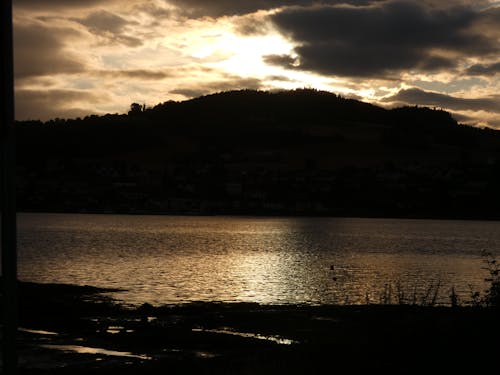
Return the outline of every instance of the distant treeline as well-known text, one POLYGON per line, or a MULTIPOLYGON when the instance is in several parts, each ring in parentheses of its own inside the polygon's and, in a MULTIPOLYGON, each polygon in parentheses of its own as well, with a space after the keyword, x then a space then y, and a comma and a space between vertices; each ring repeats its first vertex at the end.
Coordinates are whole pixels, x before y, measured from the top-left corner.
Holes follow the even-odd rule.
POLYGON ((275 93, 247 90, 219 93, 181 102, 169 101, 148 109, 140 103, 133 103, 127 115, 88 116, 82 119, 18 122, 18 207, 22 210, 224 214, 258 214, 500 218, 500 132, 459 125, 448 112, 422 107, 406 107, 389 110, 326 92, 305 89, 275 93))

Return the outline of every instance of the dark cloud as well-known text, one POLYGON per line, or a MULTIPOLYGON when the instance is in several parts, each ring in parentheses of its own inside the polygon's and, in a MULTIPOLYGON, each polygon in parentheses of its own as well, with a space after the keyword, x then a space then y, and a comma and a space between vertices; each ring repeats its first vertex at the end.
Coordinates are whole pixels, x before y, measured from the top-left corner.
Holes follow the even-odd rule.
POLYGON ((85 70, 84 63, 65 51, 65 38, 69 38, 78 36, 77 32, 71 29, 61 28, 48 28, 40 24, 19 25, 17 23, 14 27, 14 51, 15 75, 17 79, 35 76, 49 75, 54 74, 77 73, 85 70))
POLYGON ((77 21, 92 30, 100 32, 104 32, 119 33, 123 31, 125 27, 128 23, 125 19, 117 15, 107 11, 101 10, 102 11, 97 11, 90 14, 86 17, 82 19, 77 19, 77 21))
POLYGON ((183 14, 195 17, 204 17, 202 16, 219 17, 225 15, 238 15, 251 13, 263 9, 270 9, 286 5, 298 5, 311 4, 313 0, 260 0, 244 1, 224 0, 166 0, 171 4, 176 5, 183 14))
POLYGON ((262 87, 261 81, 253 78, 245 78, 233 76, 228 76, 227 80, 214 81, 198 84, 193 84, 192 86, 180 87, 171 91, 169 93, 182 95, 187 98, 193 98, 217 92, 241 89, 252 89, 257 90, 262 87))
POLYGON ((122 17, 108 11, 100 10, 102 11, 97 11, 90 14, 84 18, 73 18, 72 20, 84 25, 92 33, 108 39, 110 43, 115 43, 124 44, 128 46, 133 47, 141 45, 142 43, 141 39, 127 34, 127 27, 130 25, 134 25, 137 23, 128 21, 122 17))
POLYGON ((268 81, 274 81, 289 82, 293 82, 293 80, 288 77, 281 75, 270 75, 265 78, 268 81))
POLYGON ((457 64, 460 56, 482 56, 498 52, 499 48, 497 41, 473 30, 479 15, 472 7, 456 6, 445 8, 426 5, 421 2, 400 0, 383 2, 368 6, 323 6, 290 8, 273 15, 272 20, 277 27, 299 44, 295 51, 300 57, 301 69, 319 72, 325 74, 357 77, 389 76, 408 70, 433 71, 443 69, 449 69, 457 64))
POLYGON ((89 72, 98 76, 113 78, 122 78, 144 80, 159 80, 176 76, 176 72, 164 70, 133 69, 129 70, 108 70, 89 72))
POLYGON ((267 19, 253 15, 246 15, 248 16, 241 17, 238 21, 235 26, 235 30, 238 34, 246 36, 257 35, 265 35, 269 30, 269 23, 267 19))
POLYGON ((385 98, 383 102, 395 102, 404 103, 412 105, 417 105, 434 106, 454 110, 466 110, 477 111, 500 112, 500 96, 492 96, 481 98, 476 98, 472 99, 466 98, 461 98, 434 92, 426 91, 416 88, 409 89, 405 89, 390 97, 385 98))
POLYGON ((500 20, 500 8, 497 2, 496 6, 484 7, 480 13, 475 26, 483 30, 483 32, 490 34, 500 35, 500 30, 498 27, 500 20))
POLYGON ((299 61, 294 57, 284 54, 286 55, 269 55, 263 56, 263 59, 265 63, 272 65, 277 65, 285 67, 290 68, 296 67, 299 63, 299 61))
POLYGON ((481 76, 492 76, 496 74, 500 73, 500 62, 496 63, 490 64, 477 64, 473 65, 466 70, 466 74, 468 75, 481 76))
POLYGON ((32 10, 46 10, 58 8, 86 8, 97 5, 101 4, 102 5, 109 4, 111 1, 103 0, 13 0, 13 8, 20 8, 32 10))
POLYGON ((91 110, 80 108, 82 104, 86 104, 90 108, 94 108, 96 104, 101 103, 108 98, 98 95, 99 94, 76 90, 61 90, 57 89, 49 90, 26 90, 18 89, 15 94, 16 106, 15 111, 17 120, 46 120, 57 117, 64 118, 72 118, 84 116, 90 114, 91 110))
POLYGON ((317 4, 342 4, 365 5, 383 0, 259 0, 245 1, 223 0, 165 0, 171 4, 176 5, 183 14, 194 17, 201 17, 206 16, 215 17, 237 15, 241 15, 255 12, 259 10, 268 10, 282 7, 299 6, 311 6, 317 4))
POLYGON ((135 7, 138 11, 143 12, 147 14, 156 18, 169 18, 173 15, 171 10, 166 8, 150 2, 145 2, 147 3, 140 3, 135 6, 135 7))
POLYGON ((449 71, 456 67, 456 61, 453 59, 437 56, 427 56, 424 58, 422 58, 420 62, 416 64, 416 68, 423 71, 429 72, 438 71, 443 69, 447 69, 449 71))

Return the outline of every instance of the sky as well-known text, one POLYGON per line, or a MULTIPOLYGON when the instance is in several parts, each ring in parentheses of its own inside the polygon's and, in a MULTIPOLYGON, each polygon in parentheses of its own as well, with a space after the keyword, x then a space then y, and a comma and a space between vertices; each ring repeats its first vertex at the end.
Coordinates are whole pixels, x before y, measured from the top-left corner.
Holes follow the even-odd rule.
POLYGON ((388 107, 407 105, 424 105, 449 110, 460 123, 500 128, 500 0, 252 0, 14 0, 14 48, 16 115, 17 120, 85 117, 90 114, 126 113, 133 101, 151 106, 170 100, 183 100, 212 93, 236 89, 272 90, 302 88, 314 88, 388 107))

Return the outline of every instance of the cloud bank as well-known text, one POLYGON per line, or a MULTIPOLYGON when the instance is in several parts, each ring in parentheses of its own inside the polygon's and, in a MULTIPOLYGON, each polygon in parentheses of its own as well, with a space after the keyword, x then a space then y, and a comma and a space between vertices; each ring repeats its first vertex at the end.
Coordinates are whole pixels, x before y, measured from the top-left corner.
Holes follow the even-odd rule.
POLYGON ((218 0, 72 0, 14 0, 16 98, 18 119, 62 117, 86 113, 125 112, 132 101, 145 102, 151 105, 168 100, 180 100, 217 91, 246 88, 270 89, 312 87, 378 103, 439 106, 455 112, 458 117, 478 124, 496 126, 500 124, 499 92, 500 86, 500 7, 498 2, 482 0, 260 0, 250 1, 218 0), (49 107, 45 98, 51 98, 49 107))
POLYGON ((295 51, 300 59, 300 69, 309 70, 328 75, 359 77, 397 77, 402 72, 414 71, 423 72, 457 69, 464 58, 490 56, 499 53, 499 45, 497 39, 484 34, 474 26, 482 16, 470 7, 458 6, 443 9, 427 7, 422 3, 406 1, 392 1, 366 6, 322 6, 288 9, 271 16, 277 27, 292 38, 298 45, 295 51))

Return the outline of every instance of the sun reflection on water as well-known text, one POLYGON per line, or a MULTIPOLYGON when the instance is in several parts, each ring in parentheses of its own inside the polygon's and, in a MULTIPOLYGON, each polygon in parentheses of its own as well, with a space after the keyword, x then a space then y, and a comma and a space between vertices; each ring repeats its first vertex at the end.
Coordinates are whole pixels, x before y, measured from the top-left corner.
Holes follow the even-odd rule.
POLYGON ((275 304, 304 303, 312 304, 335 303, 357 303, 376 302, 388 285, 421 295, 432 285, 440 284, 440 301, 446 304, 452 286, 463 300, 470 295, 470 285, 477 290, 483 290, 485 275, 480 253, 484 249, 498 255, 500 247, 500 222, 439 221, 374 219, 211 217, 130 216, 108 215, 20 214, 19 219, 19 271, 21 279, 29 281, 66 283, 126 289, 111 296, 129 304, 154 304, 185 303, 195 301, 253 302, 275 304))

